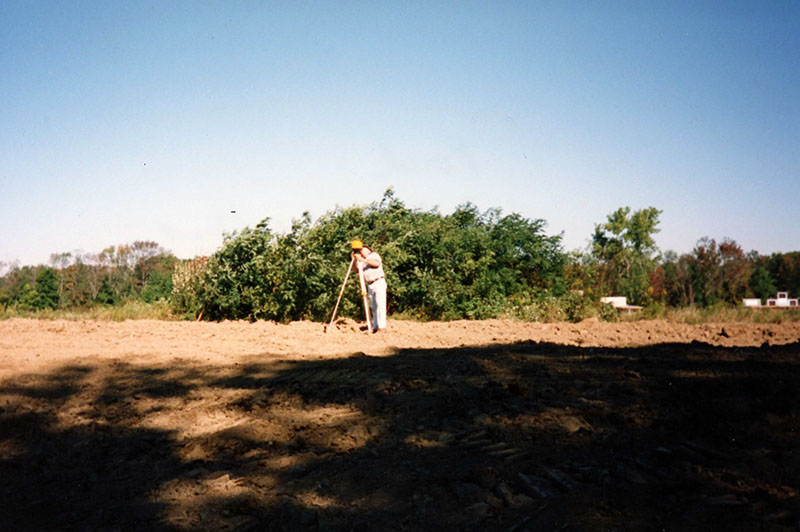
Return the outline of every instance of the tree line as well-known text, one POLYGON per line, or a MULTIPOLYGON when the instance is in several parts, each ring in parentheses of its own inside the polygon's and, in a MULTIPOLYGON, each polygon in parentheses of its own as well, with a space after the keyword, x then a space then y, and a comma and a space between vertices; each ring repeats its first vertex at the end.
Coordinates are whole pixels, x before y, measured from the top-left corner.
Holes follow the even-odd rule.
POLYGON ((775 296, 777 291, 785 291, 796 296, 800 294, 800 252, 774 253, 768 256, 762 255, 755 251, 745 252, 735 240, 726 237, 719 241, 706 236, 699 239, 690 253, 679 254, 673 251, 660 252, 651 236, 658 231, 658 217, 661 212, 652 207, 631 213, 628 207, 620 209, 609 215, 606 222, 596 226, 590 252, 575 256, 578 283, 598 295, 625 295, 634 304, 676 307, 696 306, 705 307, 741 305, 742 299, 754 297, 764 300, 775 296))
MULTIPOLYGON (((389 314, 422 320, 479 319, 504 316, 532 320, 575 320, 611 312, 598 301, 604 295, 625 295, 630 303, 655 307, 706 307, 738 305, 744 297, 770 298, 778 291, 800 294, 800 251, 763 256, 754 251, 745 253, 733 239, 700 238, 690 253, 661 252, 654 242, 661 212, 653 207, 635 211, 625 206, 608 215, 604 222, 597 224, 587 250, 565 252, 560 235, 546 235, 546 222, 492 209, 481 211, 471 202, 458 207, 451 214, 407 208, 389 188, 381 200, 368 205, 334 209, 314 221, 307 212, 293 222, 290 232, 280 234, 270 230, 268 217, 254 227, 224 235, 220 248, 210 256, 181 261, 153 241, 113 246, 95 254, 70 253, 52 254, 49 266, 7 266, 0 280, 0 302, 6 310, 68 309, 121 304, 131 301, 167 301, 176 316, 214 320, 235 319, 288 321, 303 319, 322 321, 328 319, 349 264, 349 240, 360 238, 381 252, 390 286, 389 314)), ((361 304, 357 279, 351 275, 341 307, 341 315, 360 316, 361 304)))
POLYGON ((51 254, 49 265, 30 266, 4 265, 5 273, 0 279, 0 303, 5 311, 11 308, 26 311, 32 310, 85 308, 96 305, 114 305, 133 300, 148 302, 169 298, 172 292, 172 280, 174 267, 180 260, 153 241, 137 241, 132 244, 110 246, 98 253, 69 252, 51 254))

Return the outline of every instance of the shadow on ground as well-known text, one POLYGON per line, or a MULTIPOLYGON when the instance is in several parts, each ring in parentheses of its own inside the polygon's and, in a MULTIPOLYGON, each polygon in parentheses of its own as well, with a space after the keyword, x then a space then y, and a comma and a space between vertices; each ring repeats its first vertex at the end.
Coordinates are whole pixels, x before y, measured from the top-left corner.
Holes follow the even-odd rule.
POLYGON ((288 362, 266 355, 247 364, 214 367, 183 361, 166 367, 119 361, 67 366, 46 374, 31 374, 0 384, 0 530, 310 530, 660 530, 800 530, 800 344, 757 348, 725 348, 702 344, 662 344, 638 348, 583 348, 525 343, 477 348, 403 350, 390 357, 353 356, 288 362))

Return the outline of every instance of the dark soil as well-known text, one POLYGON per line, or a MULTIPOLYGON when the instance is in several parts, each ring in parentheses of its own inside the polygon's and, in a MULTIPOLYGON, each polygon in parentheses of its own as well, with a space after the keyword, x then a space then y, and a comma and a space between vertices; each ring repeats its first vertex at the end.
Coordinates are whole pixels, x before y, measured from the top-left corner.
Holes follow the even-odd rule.
POLYGON ((124 358, 88 359, 11 376, 0 382, 0 531, 114 530, 181 531, 219 530, 386 531, 396 530, 601 531, 800 531, 800 343, 729 348, 700 342, 655 344, 637 347, 580 347, 530 341, 474 347, 399 350, 391 356, 356 354, 290 359, 263 355, 225 364, 203 364, 198 358, 134 363, 124 358))

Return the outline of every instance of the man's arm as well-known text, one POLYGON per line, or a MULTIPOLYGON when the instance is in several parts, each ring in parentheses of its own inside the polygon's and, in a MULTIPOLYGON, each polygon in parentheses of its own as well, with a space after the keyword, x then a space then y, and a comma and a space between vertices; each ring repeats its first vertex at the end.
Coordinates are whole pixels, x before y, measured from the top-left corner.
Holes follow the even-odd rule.
POLYGON ((381 260, 377 253, 372 253, 365 259, 364 259, 367 265, 373 268, 377 268, 381 266, 381 260))

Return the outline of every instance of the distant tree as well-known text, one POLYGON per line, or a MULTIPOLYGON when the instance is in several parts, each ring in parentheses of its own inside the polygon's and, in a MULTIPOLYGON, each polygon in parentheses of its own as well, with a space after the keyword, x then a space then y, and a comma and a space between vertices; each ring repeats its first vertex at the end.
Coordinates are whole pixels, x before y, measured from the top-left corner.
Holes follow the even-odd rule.
POLYGON ((774 296, 777 291, 775 282, 766 266, 758 259, 753 267, 751 275, 748 283, 751 290, 754 295, 763 301, 774 296))
POLYGON ((2 305, 3 312, 4 311, 8 310, 9 304, 11 302, 11 298, 10 294, 8 290, 5 286, 0 286, 0 305, 2 305))
POLYGON ((172 293, 173 285, 171 272, 160 270, 154 270, 149 274, 141 295, 143 301, 150 303, 163 299, 168 299, 172 293))
POLYGON ((657 265, 648 272, 649 284, 648 291, 649 299, 654 302, 664 303, 667 294, 665 273, 661 265, 657 265))
POLYGON ((599 280, 601 268, 605 267, 599 263, 597 258, 591 253, 591 249, 584 251, 578 250, 574 250, 566 254, 566 261, 564 267, 564 280, 568 290, 582 292, 592 299, 596 300, 605 294, 601 292, 599 280))
POLYGON ((694 302, 694 288, 692 284, 691 272, 694 266, 694 258, 690 255, 686 254, 679 256, 673 251, 666 251, 661 266, 664 279, 665 303, 670 306, 685 306, 694 302))
POLYGON ((795 251, 786 253, 776 253, 770 256, 769 263, 769 269, 772 276, 775 280, 776 287, 778 291, 787 291, 793 296, 800 296, 800 251, 795 251))
POLYGON ((659 251, 652 236, 659 231, 658 227, 660 211, 653 207, 646 208, 632 213, 630 207, 622 207, 608 215, 606 223, 596 225, 592 241, 592 253, 601 265, 599 281, 601 291, 604 295, 613 294, 625 295, 630 302, 638 304, 646 303, 649 298, 649 272, 655 268, 655 257, 659 251))
POLYGON ((65 280, 64 275, 64 271, 71 261, 72 254, 68 252, 64 253, 54 253, 50 255, 50 262, 57 273, 59 284, 59 297, 60 301, 64 301, 65 297, 64 290, 65 280))
POLYGON ((116 302, 121 302, 131 295, 133 271, 136 264, 134 254, 131 245, 126 244, 122 244, 117 246, 110 246, 102 251, 103 260, 107 260, 109 264, 109 276, 108 280, 116 302))
POLYGON ((710 306, 721 301, 722 297, 722 279, 720 266, 721 260, 719 251, 715 238, 704 237, 698 240, 693 251, 693 260, 690 271, 694 296, 694 302, 702 306, 710 306))
MULTIPOLYGON (((135 241, 130 247, 133 265, 132 270, 133 276, 131 289, 137 293, 143 290, 151 273, 159 268, 159 258, 167 254, 156 242, 150 241, 135 241)), ((166 269, 171 269, 171 266, 166 269)))
POLYGON ((718 244, 714 238, 704 237, 697 241, 690 263, 690 272, 693 296, 693 302, 701 306, 710 306, 720 303, 737 304, 750 293, 750 284, 753 266, 751 261, 733 239, 725 238, 718 244))
MULTIPOLYGON (((51 254, 50 261, 58 281, 58 300, 61 306, 69 308, 86 307, 96 304, 116 304, 131 298, 140 298, 147 301, 168 298, 172 290, 172 272, 177 259, 169 252, 160 247, 157 243, 148 241, 137 241, 130 245, 110 246, 96 254, 79 251, 51 254)), ((32 306, 31 290, 40 291, 34 278, 21 269, 16 274, 3 276, 2 285, 6 287, 8 303, 12 304, 21 299, 21 291, 27 282, 31 286, 25 290, 25 305, 32 306)))
POLYGON ((63 300, 64 306, 73 308, 78 307, 86 307, 93 301, 97 289, 92 282, 92 266, 85 262, 85 257, 82 253, 76 252, 72 255, 73 263, 62 270, 60 274, 63 284, 63 300))
POLYGON ((53 268, 45 267, 40 269, 36 277, 36 284, 35 288, 36 296, 35 308, 39 309, 56 309, 59 305, 59 283, 57 273, 53 268))
POLYGON ((7 282, 6 286, 9 297, 9 302, 10 306, 19 306, 20 308, 31 309, 36 309, 35 281, 36 269, 32 266, 26 265, 21 267, 15 265, 7 274, 5 278, 7 282))
POLYGON ((111 287, 107 278, 101 282, 100 287, 97 294, 95 298, 95 302, 105 305, 111 305, 116 304, 115 295, 111 287))
POLYGON ((21 271, 25 273, 19 277, 21 286, 15 290, 13 300, 16 306, 23 310, 31 310, 54 309, 58 308, 58 279, 54 269, 46 267, 29 267, 25 266, 21 271), (30 281, 31 275, 33 275, 33 279, 30 281))
POLYGON ((22 286, 19 294, 16 300, 16 306, 22 310, 39 310, 39 298, 33 283, 25 282, 22 286))
POLYGON ((720 261, 721 295, 722 299, 728 303, 735 305, 740 303, 742 298, 747 297, 749 288, 748 284, 752 273, 752 265, 739 245, 732 239, 725 237, 718 247, 720 261))
POLYGON ((9 280, 9 273, 11 269, 10 265, 6 262, 0 261, 0 305, 2 305, 3 311, 7 310, 11 301, 11 294, 9 288, 10 283, 9 280))

